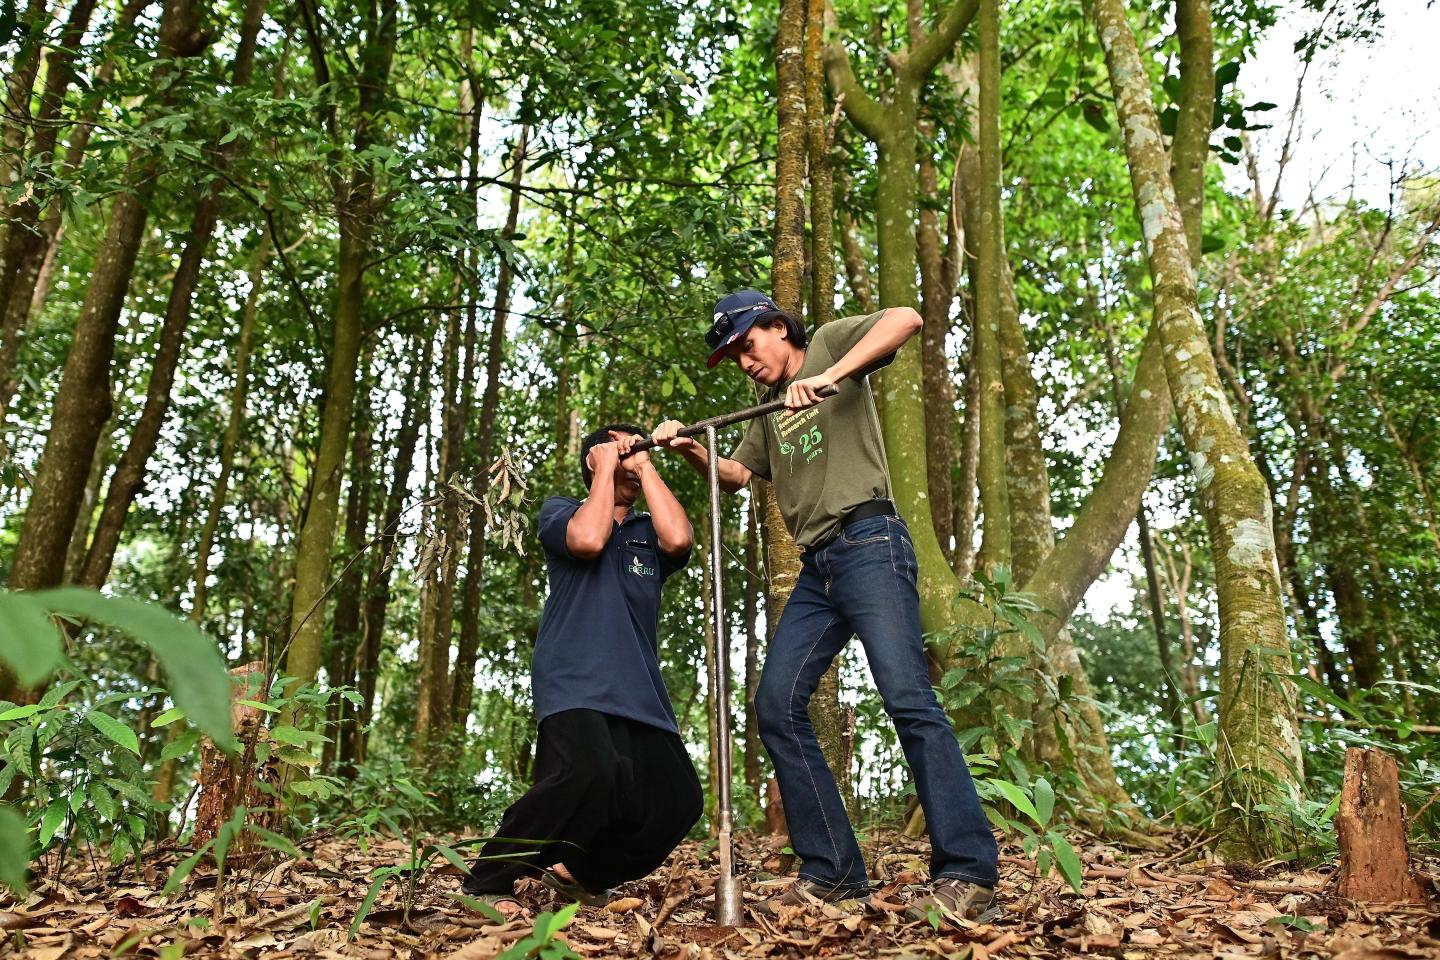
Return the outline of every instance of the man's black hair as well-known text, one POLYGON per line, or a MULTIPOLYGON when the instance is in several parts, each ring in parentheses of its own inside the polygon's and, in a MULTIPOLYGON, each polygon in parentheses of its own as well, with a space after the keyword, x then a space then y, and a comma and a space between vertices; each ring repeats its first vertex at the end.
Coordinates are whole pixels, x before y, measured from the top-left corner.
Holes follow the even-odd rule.
POLYGON ((593 472, 588 465, 587 458, 591 448, 597 445, 611 441, 610 431, 638 435, 643 438, 648 437, 648 433, 641 427, 633 424, 623 423, 611 423, 600 427, 586 436, 582 442, 579 453, 580 465, 585 488, 588 492, 593 478, 593 472))
POLYGON ((808 339, 804 326, 798 318, 788 311, 781 310, 776 313, 772 313, 760 322, 764 323, 781 322, 786 327, 788 341, 798 348, 806 348, 808 339))

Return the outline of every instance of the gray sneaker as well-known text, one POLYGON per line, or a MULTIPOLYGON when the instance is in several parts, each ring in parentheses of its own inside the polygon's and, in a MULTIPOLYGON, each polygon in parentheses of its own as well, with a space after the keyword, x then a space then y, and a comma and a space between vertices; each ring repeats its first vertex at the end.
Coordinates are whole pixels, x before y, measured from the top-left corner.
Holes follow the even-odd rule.
POLYGON ((995 893, 993 889, 959 879, 941 878, 932 883, 928 894, 913 901, 906 912, 907 918, 914 920, 929 920, 933 912, 943 918, 958 918, 981 922, 991 919, 998 914, 998 909, 993 906, 995 893))

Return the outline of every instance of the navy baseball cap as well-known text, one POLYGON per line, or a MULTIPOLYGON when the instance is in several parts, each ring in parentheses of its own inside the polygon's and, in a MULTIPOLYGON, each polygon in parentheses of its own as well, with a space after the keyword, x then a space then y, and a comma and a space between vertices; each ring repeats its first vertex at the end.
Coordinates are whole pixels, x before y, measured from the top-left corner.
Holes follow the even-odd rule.
POLYGON ((773 316, 782 316, 783 312, 768 296, 755 290, 745 289, 727 295, 716 304, 712 326, 705 336, 712 352, 708 360, 708 367, 713 368, 723 359, 725 349, 742 338, 755 322, 773 316))

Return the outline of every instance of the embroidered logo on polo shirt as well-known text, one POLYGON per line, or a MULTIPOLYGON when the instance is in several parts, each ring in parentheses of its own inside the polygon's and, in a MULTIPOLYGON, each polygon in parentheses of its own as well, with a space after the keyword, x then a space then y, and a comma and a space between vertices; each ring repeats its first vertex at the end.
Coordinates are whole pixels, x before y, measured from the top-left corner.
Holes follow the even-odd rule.
POLYGON ((629 568, 631 573, 642 577, 651 576, 655 576, 657 572, 656 568, 643 564, 638 556, 633 556, 629 568))

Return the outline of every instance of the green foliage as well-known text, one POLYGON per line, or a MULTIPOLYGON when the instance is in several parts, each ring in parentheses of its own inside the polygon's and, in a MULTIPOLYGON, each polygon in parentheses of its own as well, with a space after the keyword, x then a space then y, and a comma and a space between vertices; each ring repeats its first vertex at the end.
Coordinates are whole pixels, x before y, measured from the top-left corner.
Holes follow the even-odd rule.
POLYGON ((65 850, 77 841, 107 850, 112 863, 122 862, 155 835, 160 808, 144 788, 138 738, 130 727, 101 709, 132 699, 161 693, 157 689, 113 694, 88 701, 70 698, 88 685, 75 679, 52 687, 38 703, 24 706, 0 704, 0 732, 5 736, 0 751, 0 794, 8 790, 19 776, 28 784, 24 805, 30 810, 29 825, 35 832, 35 856, 57 848, 65 850))
POLYGON ((541 913, 537 918, 529 935, 519 940, 500 955, 500 960, 526 960, 530 958, 537 960, 578 960, 578 956, 562 941, 556 938, 556 934, 572 921, 579 908, 579 903, 573 903, 559 911, 541 913))
POLYGON ((76 622, 86 621, 127 634, 148 647, 166 672, 169 683, 168 692, 202 731, 228 750, 235 746, 229 715, 229 680, 224 663, 214 643, 196 627, 155 605, 78 588, 65 588, 31 593, 0 592, 0 627, 10 628, 0 631, 0 661, 15 670, 24 684, 31 687, 50 674, 61 660, 59 630, 47 617, 53 614, 76 622))
MULTIPOLYGON (((968 750, 978 746, 982 756, 971 759, 972 765, 990 767, 997 775, 975 779, 987 817, 997 827, 1011 835, 1018 835, 1026 856, 1035 858, 1039 874, 1045 876, 1053 863, 1078 893, 1083 878, 1079 857, 1057 827, 1055 818, 1057 795, 1048 777, 1033 771, 1024 749, 1034 727, 1031 708, 1039 689, 1047 690, 1057 712, 1068 708, 1068 691, 1061 691, 1036 664, 1035 657, 1044 651, 1043 639, 1031 618, 1040 611, 1031 597, 1015 589, 1008 568, 998 567, 991 578, 978 571, 975 577, 977 589, 967 597, 983 610, 980 624, 962 623, 928 641, 962 664, 947 671, 937 690, 942 705, 956 719, 961 743, 968 750)), ((1063 773, 1067 783, 1073 774, 1063 773)))
POLYGON ((30 836, 24 818, 7 804, 0 804, 0 883, 21 897, 27 890, 26 865, 30 860, 30 836))

